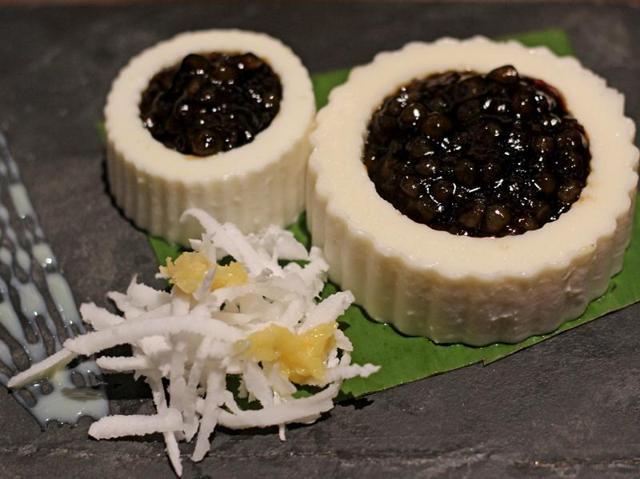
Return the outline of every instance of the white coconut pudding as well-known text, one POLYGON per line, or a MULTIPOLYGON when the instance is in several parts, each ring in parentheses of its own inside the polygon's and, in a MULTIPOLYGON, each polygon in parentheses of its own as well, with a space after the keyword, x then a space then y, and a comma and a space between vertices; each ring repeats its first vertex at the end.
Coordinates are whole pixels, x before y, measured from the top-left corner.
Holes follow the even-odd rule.
POLYGON ((198 207, 224 221, 233 221, 245 232, 256 231, 271 224, 283 225, 293 222, 304 208, 304 178, 309 147, 307 138, 315 111, 313 91, 308 73, 296 55, 279 41, 264 34, 234 30, 210 30, 183 34, 149 48, 131 60, 114 81, 105 109, 109 182, 115 200, 129 218, 152 234, 184 244, 197 230, 195 223, 180 224, 179 217, 186 208, 198 207))
POLYGON ((573 59, 557 57, 545 48, 528 49, 515 42, 497 43, 478 37, 463 41, 444 39, 431 44, 413 43, 396 52, 381 53, 372 63, 353 70, 347 83, 332 92, 328 106, 319 113, 308 174, 307 195, 308 221, 314 243, 324 248, 332 279, 351 292, 374 319, 390 323, 403 333, 426 336, 438 342, 462 342, 478 346, 494 342, 517 342, 531 335, 552 331, 560 324, 581 314, 588 303, 605 292, 610 277, 621 269, 623 253, 629 241, 636 192, 638 151, 633 145, 635 124, 623 115, 623 96, 573 59))

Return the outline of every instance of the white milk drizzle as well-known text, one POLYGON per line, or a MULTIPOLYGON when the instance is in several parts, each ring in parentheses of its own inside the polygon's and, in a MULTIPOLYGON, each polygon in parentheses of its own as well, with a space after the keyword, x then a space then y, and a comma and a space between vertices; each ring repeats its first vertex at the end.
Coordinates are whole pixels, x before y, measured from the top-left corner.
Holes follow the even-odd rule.
MULTIPOLYGON (((58 350, 65 339, 85 331, 69 286, 59 270, 56 259, 47 243, 25 188, 20 179, 17 165, 9 153, 5 137, 0 132, 0 384, 6 385, 9 377, 44 358, 54 350, 58 350)), ((108 414, 108 404, 103 391, 93 386, 100 372, 93 361, 84 361, 69 369, 58 370, 51 378, 37 382, 15 393, 14 397, 44 426, 49 419, 73 424, 82 416, 90 416, 97 419, 108 414)))

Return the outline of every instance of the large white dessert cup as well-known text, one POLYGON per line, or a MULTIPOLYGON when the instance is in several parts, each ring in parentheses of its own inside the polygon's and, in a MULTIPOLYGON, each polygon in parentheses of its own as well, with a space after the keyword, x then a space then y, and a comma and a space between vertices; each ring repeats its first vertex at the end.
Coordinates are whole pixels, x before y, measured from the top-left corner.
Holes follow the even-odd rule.
POLYGON ((391 323, 403 333, 426 336, 438 342, 462 342, 473 345, 520 341, 529 336, 551 331, 563 322, 581 315, 589 302, 604 293, 611 277, 621 270, 624 251, 629 242, 636 194, 638 151, 634 145, 635 125, 624 114, 624 97, 572 58, 559 58, 545 48, 527 48, 515 42, 497 43, 481 37, 465 40, 443 39, 433 43, 411 43, 399 51, 380 53, 371 64, 353 69, 346 84, 333 90, 328 106, 318 114, 307 184, 308 223, 314 243, 323 248, 330 267, 330 278, 353 292, 357 300, 375 320, 391 323), (589 178, 579 200, 556 221, 518 236, 478 238, 452 235, 412 221, 379 196, 361 160, 369 119, 382 100, 410 80, 449 70, 471 70, 485 73, 504 64, 513 64, 522 75, 538 78, 557 88, 565 98, 568 109, 587 130, 592 156, 589 178))

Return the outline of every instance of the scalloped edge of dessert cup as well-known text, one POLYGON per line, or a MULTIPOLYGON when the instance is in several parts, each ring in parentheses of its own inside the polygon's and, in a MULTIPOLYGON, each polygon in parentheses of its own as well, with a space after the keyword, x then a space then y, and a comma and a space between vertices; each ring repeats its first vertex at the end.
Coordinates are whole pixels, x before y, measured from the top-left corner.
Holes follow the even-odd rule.
POLYGON ((111 191, 117 204, 136 225, 167 240, 187 245, 189 237, 195 237, 201 232, 195 221, 179 222, 182 211, 192 207, 202 208, 222 222, 235 222, 243 232, 255 232, 271 224, 286 225, 294 222, 304 208, 304 180, 310 147, 308 137, 312 127, 315 111, 314 95, 309 74, 295 53, 280 41, 265 34, 238 30, 208 30, 183 33, 146 49, 131 59, 114 80, 104 111, 107 136, 107 169, 111 191), (269 63, 281 79, 283 95, 279 111, 268 128, 259 133, 252 142, 225 152, 205 157, 186 155, 168 148, 153 138, 143 126, 139 114, 139 104, 142 93, 155 73, 179 62, 186 54, 211 51, 236 52, 250 51, 269 63))
POLYGON ((624 97, 572 58, 559 58, 545 48, 527 48, 515 42, 496 43, 480 36, 465 40, 445 38, 433 43, 410 43, 399 51, 379 53, 371 63, 352 70, 348 82, 332 91, 329 103, 317 116, 317 127, 310 138, 314 149, 310 158, 307 181, 307 204, 308 222, 314 244, 323 248, 330 267, 330 279, 353 292, 357 300, 375 320, 393 324, 400 332, 427 337, 442 343, 461 342, 479 346, 494 342, 518 342, 529 336, 549 332, 565 321, 580 316, 589 302, 605 292, 610 278, 621 270, 624 251, 629 242, 636 196, 638 149, 634 146, 635 124, 624 116, 624 97), (570 111, 584 126, 591 141, 591 172, 579 200, 560 219, 522 235, 497 238, 475 238, 451 235, 412 221, 378 196, 361 159, 369 118, 385 97, 410 80, 450 69, 486 71, 507 63, 513 64, 523 75, 539 78, 562 91, 570 111))

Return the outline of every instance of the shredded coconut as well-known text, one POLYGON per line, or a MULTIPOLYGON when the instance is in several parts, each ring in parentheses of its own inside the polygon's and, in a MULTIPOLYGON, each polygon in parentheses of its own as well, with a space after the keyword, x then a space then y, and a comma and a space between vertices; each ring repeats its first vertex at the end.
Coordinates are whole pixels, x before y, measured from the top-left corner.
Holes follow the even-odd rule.
POLYGON ((62 350, 11 379, 8 386, 17 387, 26 384, 69 362, 77 355, 90 355, 120 344, 130 344, 134 355, 127 357, 102 356, 97 363, 108 372, 128 371, 145 378, 151 389, 157 414, 147 416, 108 416, 94 423, 88 433, 98 439, 157 433, 163 434, 169 459, 177 475, 183 474, 177 440, 196 440, 192 460, 201 461, 210 449, 210 436, 218 425, 234 429, 277 426, 280 438, 284 440, 286 423, 312 423, 332 407, 344 380, 357 376, 366 377, 378 371, 378 365, 351 365, 352 343, 336 325, 336 320, 354 300, 350 292, 337 293, 322 301, 318 300, 329 268, 316 247, 309 252, 287 231, 271 226, 261 234, 245 236, 233 225, 219 223, 203 211, 192 209, 182 215, 194 217, 204 227, 202 238, 191 242, 195 253, 206 258, 197 269, 198 282, 179 288, 179 284, 189 272, 171 263, 158 274, 173 283, 172 292, 158 291, 133 280, 125 293, 111 292, 107 294, 122 313, 120 317, 90 303, 80 308, 83 320, 95 330, 64 342, 62 350), (231 254, 239 267, 221 269, 227 276, 216 275, 215 259, 231 254), (247 410, 239 406, 236 397, 243 397, 260 405, 247 410), (313 385, 315 393, 306 392, 307 397, 297 397, 299 384, 313 385), (304 266, 293 262, 282 268, 278 260, 306 260, 304 266), (182 276, 178 282, 172 276, 177 270, 182 276), (166 392, 163 378, 169 382, 166 392))

